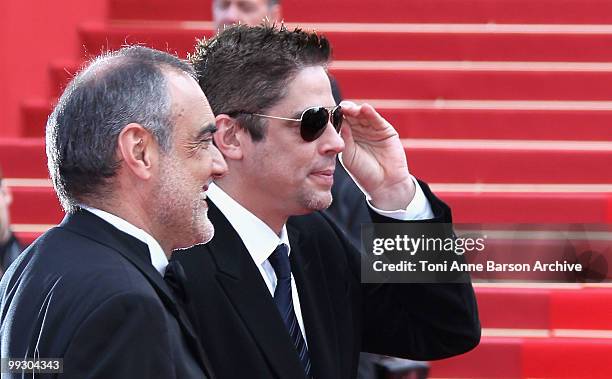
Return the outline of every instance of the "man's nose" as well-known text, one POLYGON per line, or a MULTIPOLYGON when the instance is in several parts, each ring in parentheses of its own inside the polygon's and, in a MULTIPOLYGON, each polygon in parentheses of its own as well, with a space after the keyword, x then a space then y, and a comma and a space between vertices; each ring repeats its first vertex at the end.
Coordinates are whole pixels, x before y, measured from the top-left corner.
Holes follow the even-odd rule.
POLYGON ((321 148, 324 154, 332 153, 337 154, 343 151, 345 147, 345 144, 339 132, 337 132, 331 122, 328 122, 323 133, 319 138, 320 140, 321 148))
POLYGON ((219 150, 215 146, 211 146, 212 152, 212 174, 213 180, 223 177, 228 171, 228 167, 226 162, 223 156, 219 150))

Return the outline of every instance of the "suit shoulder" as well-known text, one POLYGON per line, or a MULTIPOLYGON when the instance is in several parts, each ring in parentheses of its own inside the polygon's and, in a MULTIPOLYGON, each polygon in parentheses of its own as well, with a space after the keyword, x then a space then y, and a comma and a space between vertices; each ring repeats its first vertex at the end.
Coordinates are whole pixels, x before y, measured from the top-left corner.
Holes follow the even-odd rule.
POLYGON ((88 299, 103 299, 118 293, 129 291, 142 294, 155 294, 144 275, 133 264, 112 248, 65 229, 57 227, 47 232, 25 251, 3 280, 2 293, 18 292, 22 294, 48 293, 53 288, 54 293, 66 301, 73 299, 76 305, 80 300, 83 304, 89 303, 88 299))
POLYGON ((334 223, 330 217, 324 213, 319 211, 314 212, 306 215, 297 216, 293 216, 288 219, 287 224, 288 226, 293 227, 300 231, 300 232, 311 231, 335 233, 336 229, 334 223))
POLYGON ((302 238, 307 238, 316 241, 328 241, 326 242, 336 241, 341 244, 346 248, 349 246, 353 246, 346 233, 326 212, 317 211, 310 214, 301 216, 293 216, 289 218, 287 225, 289 229, 293 228, 299 232, 302 238))
POLYGON ((171 259, 180 261, 183 265, 195 265, 199 266, 206 265, 211 258, 210 253, 208 247, 204 244, 199 244, 189 248, 177 250, 173 251, 171 259))
POLYGON ((114 313, 118 312, 124 315, 124 317, 132 317, 138 315, 145 315, 149 318, 161 319, 159 315, 164 314, 159 310, 165 308, 159 297, 152 293, 143 293, 139 291, 133 291, 129 289, 124 289, 107 294, 104 298, 98 300, 97 305, 93 308, 91 313, 101 313, 110 312, 114 313))

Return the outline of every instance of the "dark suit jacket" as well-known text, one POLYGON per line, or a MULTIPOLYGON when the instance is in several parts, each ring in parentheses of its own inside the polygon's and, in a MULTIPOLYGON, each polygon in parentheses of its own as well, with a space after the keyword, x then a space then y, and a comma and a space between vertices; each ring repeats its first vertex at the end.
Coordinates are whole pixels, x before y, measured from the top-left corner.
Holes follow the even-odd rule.
MULTIPOLYGON (((444 358, 467 351, 477 345, 480 337, 480 328, 473 289, 470 284, 411 284, 361 285, 359 253, 326 215, 316 212, 310 215, 290 218, 287 225, 291 249, 290 260, 298 291, 315 379, 355 378, 359 352, 365 351, 423 360, 444 358)), ((303 378, 304 374, 293 345, 264 280, 235 230, 214 204, 210 203, 209 216, 215 226, 215 235, 210 243, 177 253, 172 257, 182 262, 187 278, 186 287, 190 303, 189 311, 196 325, 197 332, 208 353, 214 370, 221 378, 273 378, 294 379, 303 378)), ((450 209, 433 195, 423 183, 425 193, 431 203, 438 222, 450 222, 450 209)), ((390 222, 385 218, 373 215, 375 221, 390 222)))
MULTIPOLYGON (((22 254, 7 272, 0 283, 0 324, 1 357, 6 358, 38 357, 43 358, 63 358, 64 374, 60 378, 206 378, 205 358, 184 313, 177 305, 170 290, 151 263, 147 245, 120 231, 105 221, 87 211, 81 210, 72 215, 68 215, 60 225, 47 232, 22 254)), ((56 377, 56 375, 41 375, 36 377, 56 377)), ((22 377, 21 373, 8 377, 22 377)))
POLYGON ((13 261, 16 260, 19 255, 23 249, 19 242, 12 233, 9 238, 4 244, 0 244, 0 278, 13 261))
POLYGON ((337 224, 342 227, 350 241, 358 248, 361 244, 361 224, 372 222, 368 205, 363 199, 364 195, 342 165, 338 160, 336 164, 332 189, 333 203, 323 212, 327 215, 337 224))

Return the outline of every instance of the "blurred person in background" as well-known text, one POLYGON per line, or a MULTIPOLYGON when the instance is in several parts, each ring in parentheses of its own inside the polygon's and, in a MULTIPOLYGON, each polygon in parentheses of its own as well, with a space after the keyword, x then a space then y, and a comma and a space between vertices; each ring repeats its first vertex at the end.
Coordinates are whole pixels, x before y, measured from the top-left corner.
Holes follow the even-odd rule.
POLYGON ((0 166, 0 278, 10 265, 19 255, 22 251, 22 246, 12 232, 10 226, 10 213, 9 208, 12 201, 12 195, 3 178, 2 168, 0 166))
MULTIPOLYGON (((282 7, 279 0, 212 0, 212 13, 214 26, 217 31, 221 30, 226 26, 230 26, 236 24, 244 24, 250 26, 256 26, 261 24, 263 20, 268 20, 272 22, 278 22, 282 21, 282 7)), ((339 104, 342 99, 341 93, 336 81, 331 76, 332 93, 337 104, 339 104)))
POLYGON ((228 26, 240 23, 252 26, 260 24, 265 19, 276 21, 282 19, 282 9, 280 4, 280 0, 212 0, 212 10, 213 20, 216 30, 222 29, 224 25, 228 26))

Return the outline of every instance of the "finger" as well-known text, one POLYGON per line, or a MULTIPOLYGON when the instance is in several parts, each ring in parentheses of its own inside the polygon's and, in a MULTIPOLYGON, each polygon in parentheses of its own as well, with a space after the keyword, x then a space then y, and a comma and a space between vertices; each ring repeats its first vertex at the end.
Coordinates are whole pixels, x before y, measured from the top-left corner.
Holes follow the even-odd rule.
POLYGON ((351 101, 347 100, 343 100, 338 104, 344 109, 348 109, 358 107, 360 106, 351 101))
POLYGON ((347 102, 346 110, 343 105, 343 112, 345 116, 357 119, 368 122, 381 122, 385 120, 370 104, 366 103, 359 105, 349 102, 347 102))
POLYGON ((386 124, 387 122, 382 115, 375 110, 374 107, 367 103, 363 103, 361 106, 360 114, 364 119, 368 120, 373 123, 380 124, 386 124))
POLYGON ((361 107, 361 112, 365 117, 372 118, 382 118, 382 117, 371 105, 367 103, 363 103, 361 107))
POLYGON ((368 104, 363 104, 360 108, 359 114, 355 117, 346 117, 351 125, 352 126, 356 126, 364 128, 371 131, 385 131, 393 128, 373 107, 368 104))
POLYGON ((345 121, 352 127, 367 126, 372 121, 364 117, 361 109, 361 105, 356 108, 351 108, 347 110, 343 109, 343 113, 345 121))
POLYGON ((348 117, 357 117, 359 114, 361 107, 361 106, 356 104, 356 103, 349 101, 344 100, 339 104, 342 108, 343 114, 348 117))

